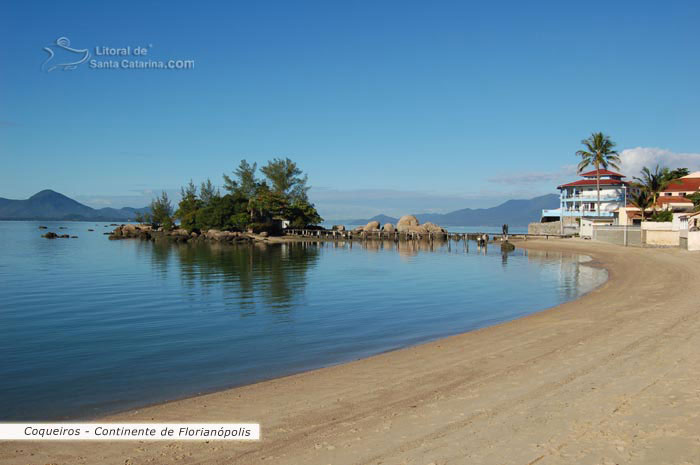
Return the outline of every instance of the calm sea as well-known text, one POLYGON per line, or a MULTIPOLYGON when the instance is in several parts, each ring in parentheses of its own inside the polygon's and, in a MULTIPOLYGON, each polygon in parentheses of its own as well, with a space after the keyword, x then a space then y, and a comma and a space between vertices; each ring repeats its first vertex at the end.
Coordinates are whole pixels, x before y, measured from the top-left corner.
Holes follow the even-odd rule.
POLYGON ((0 420, 45 420, 88 417, 343 362, 508 320, 576 298, 606 280, 606 272, 584 265, 585 257, 521 251, 503 255, 498 247, 479 250, 475 243, 427 244, 402 244, 397 248, 392 242, 256 245, 248 246, 164 245, 134 240, 108 241, 105 224, 70 222, 0 222, 0 420), (38 224, 46 224, 50 231, 80 236, 76 239, 43 240, 38 224))

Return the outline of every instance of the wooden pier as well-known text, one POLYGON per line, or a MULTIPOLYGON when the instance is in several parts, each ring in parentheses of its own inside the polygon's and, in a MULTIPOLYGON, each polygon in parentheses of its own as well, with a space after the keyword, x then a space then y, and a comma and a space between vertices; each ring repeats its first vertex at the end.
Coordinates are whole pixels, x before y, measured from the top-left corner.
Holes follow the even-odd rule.
MULTIPOLYGON (((475 233, 407 232, 374 230, 370 231, 357 231, 347 230, 343 231, 330 229, 285 229, 285 235, 321 240, 367 240, 414 241, 475 241, 480 242, 501 241, 505 238, 501 234, 473 232, 475 233)), ((514 239, 543 238, 548 239, 552 237, 562 238, 573 237, 569 235, 544 234, 508 234, 507 239, 514 239)))

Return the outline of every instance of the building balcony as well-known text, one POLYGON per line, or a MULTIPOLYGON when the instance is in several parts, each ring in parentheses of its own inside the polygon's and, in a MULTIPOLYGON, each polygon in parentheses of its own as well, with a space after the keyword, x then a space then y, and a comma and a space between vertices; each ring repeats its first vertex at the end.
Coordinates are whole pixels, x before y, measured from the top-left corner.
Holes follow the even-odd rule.
POLYGON ((601 210, 600 215, 598 215, 595 209, 591 210, 585 210, 563 209, 563 216, 560 212, 561 209, 543 209, 542 212, 542 217, 558 217, 562 216, 567 217, 578 217, 576 218, 598 216, 603 217, 607 217, 611 218, 614 217, 614 213, 609 211, 601 210))
MULTIPOLYGON (((574 202, 578 201, 593 202, 597 202, 597 196, 588 196, 575 195, 571 196, 563 196, 561 197, 564 202, 574 202)), ((601 202, 609 201, 618 202, 624 202, 624 195, 607 195, 601 194, 600 199, 601 202)))

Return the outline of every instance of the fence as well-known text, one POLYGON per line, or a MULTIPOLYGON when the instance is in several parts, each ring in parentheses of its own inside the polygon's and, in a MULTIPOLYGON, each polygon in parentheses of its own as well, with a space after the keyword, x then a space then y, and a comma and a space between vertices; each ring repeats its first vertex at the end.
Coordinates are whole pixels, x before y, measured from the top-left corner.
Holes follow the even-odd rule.
POLYGON ((593 225, 592 230, 592 239, 619 245, 633 246, 638 247, 642 247, 642 232, 640 227, 634 226, 606 225, 593 225))

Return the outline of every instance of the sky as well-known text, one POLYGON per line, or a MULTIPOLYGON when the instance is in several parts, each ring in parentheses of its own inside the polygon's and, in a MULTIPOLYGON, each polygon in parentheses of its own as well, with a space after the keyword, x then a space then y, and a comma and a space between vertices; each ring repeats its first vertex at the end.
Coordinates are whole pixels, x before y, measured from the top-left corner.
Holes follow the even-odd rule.
POLYGON ((635 2, 369 2, 122 2, 97 5, 93 2, 3 2, 0 8, 0 189, 0 197, 23 198, 50 187, 93 207, 145 206, 161 190, 176 194, 191 178, 196 184, 208 178, 221 185, 221 173, 231 173, 242 158, 262 165, 274 157, 290 157, 309 175, 310 197, 324 218, 351 218, 493 206, 511 198, 527 198, 555 192, 557 184, 574 178, 580 141, 596 130, 610 135, 623 155, 623 173, 632 176, 646 163, 700 169, 700 1, 635 2), (98 69, 97 62, 193 60, 192 69, 98 69), (128 47, 128 56, 97 55, 100 49, 128 47), (90 52, 90 59, 72 67, 66 64, 83 59, 82 50, 90 52), (60 37, 73 51, 58 47, 60 37))

